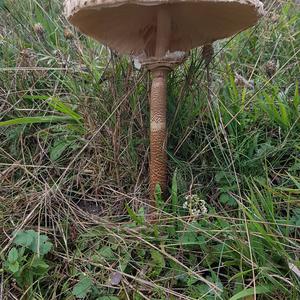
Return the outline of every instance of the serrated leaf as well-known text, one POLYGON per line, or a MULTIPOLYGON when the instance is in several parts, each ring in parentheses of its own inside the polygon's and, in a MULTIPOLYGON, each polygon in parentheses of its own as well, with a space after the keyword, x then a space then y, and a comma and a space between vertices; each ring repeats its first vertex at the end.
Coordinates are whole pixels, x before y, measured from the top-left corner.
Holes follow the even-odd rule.
POLYGON ((30 247, 30 249, 34 252, 39 254, 43 256, 50 252, 53 246, 46 235, 39 235, 37 232, 36 235, 30 247))
POLYGON ((16 245, 25 247, 35 253, 39 253, 42 256, 46 254, 50 251, 52 247, 52 243, 51 243, 46 235, 41 235, 38 233, 32 230, 27 230, 29 231, 19 231, 16 235, 14 241, 16 245))
POLYGON ((19 246, 28 247, 32 244, 34 237, 34 231, 30 230, 28 231, 21 231, 17 232, 16 236, 15 237, 13 243, 19 246))
POLYGON ((9 270, 13 273, 17 273, 18 272, 20 267, 19 268, 19 263, 20 262, 16 261, 12 263, 9 263, 8 266, 9 270))
POLYGON ((9 252, 8 257, 8 261, 9 263, 13 263, 17 261, 18 259, 18 250, 16 248, 12 248, 9 252))
POLYGON ((19 256, 21 259, 24 255, 26 248, 24 247, 22 247, 18 249, 19 256))
POLYGON ((35 257, 32 262, 31 266, 39 271, 43 272, 48 271, 46 270, 50 267, 49 266, 42 258, 36 257, 35 257))
POLYGON ((92 286, 92 281, 89 277, 85 276, 82 276, 80 280, 74 287, 72 291, 72 294, 76 297, 82 299, 86 297, 91 290, 92 286))

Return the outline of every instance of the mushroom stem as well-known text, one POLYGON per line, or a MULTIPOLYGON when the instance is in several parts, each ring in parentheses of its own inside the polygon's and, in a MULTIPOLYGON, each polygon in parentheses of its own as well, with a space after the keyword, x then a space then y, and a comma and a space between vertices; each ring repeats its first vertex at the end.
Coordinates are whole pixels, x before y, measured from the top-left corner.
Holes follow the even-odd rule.
MULTIPOLYGON (((156 187, 159 183, 163 194, 166 192, 167 184, 167 156, 166 152, 167 138, 166 122, 167 100, 167 79, 169 70, 163 65, 158 66, 152 70, 152 83, 150 105, 150 194, 151 206, 149 215, 155 218, 155 209, 156 205, 155 194, 156 187)), ((160 7, 157 14, 157 30, 156 43, 155 58, 163 58, 169 49, 171 30, 171 19, 166 7, 160 7)))
POLYGON ((152 71, 153 80, 151 89, 150 112, 150 194, 152 213, 155 207, 156 207, 155 194, 156 185, 159 184, 163 193, 166 193, 167 179, 167 156, 166 152, 167 138, 166 122, 167 98, 167 79, 168 69, 158 68, 152 71))

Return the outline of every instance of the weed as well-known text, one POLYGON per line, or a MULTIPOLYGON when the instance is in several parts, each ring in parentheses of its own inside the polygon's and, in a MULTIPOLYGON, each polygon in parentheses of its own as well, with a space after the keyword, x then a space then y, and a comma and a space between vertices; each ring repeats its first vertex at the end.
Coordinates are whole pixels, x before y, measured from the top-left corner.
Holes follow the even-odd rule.
POLYGON ((4 262, 4 267, 12 276, 15 279, 18 286, 24 294, 24 298, 31 299, 33 295, 34 286, 40 285, 41 281, 47 274, 49 270, 49 266, 44 258, 49 252, 53 246, 46 235, 42 235, 32 230, 20 231, 15 234, 13 240, 14 245, 8 253, 7 257, 4 262))

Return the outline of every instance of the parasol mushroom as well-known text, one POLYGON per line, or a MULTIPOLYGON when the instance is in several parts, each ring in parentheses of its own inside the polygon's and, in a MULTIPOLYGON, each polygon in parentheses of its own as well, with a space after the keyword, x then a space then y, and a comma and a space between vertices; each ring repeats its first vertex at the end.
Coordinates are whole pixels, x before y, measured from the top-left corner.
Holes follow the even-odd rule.
POLYGON ((155 203, 155 188, 159 184, 163 193, 167 188, 166 120, 167 94, 166 89, 168 72, 183 61, 186 53, 193 48, 210 44, 215 41, 235 34, 254 25, 263 14, 263 4, 257 0, 65 0, 65 10, 67 19, 82 32, 90 36, 121 54, 127 54, 139 58, 142 64, 150 70, 153 77, 150 101, 150 172, 150 215, 154 213, 155 203))

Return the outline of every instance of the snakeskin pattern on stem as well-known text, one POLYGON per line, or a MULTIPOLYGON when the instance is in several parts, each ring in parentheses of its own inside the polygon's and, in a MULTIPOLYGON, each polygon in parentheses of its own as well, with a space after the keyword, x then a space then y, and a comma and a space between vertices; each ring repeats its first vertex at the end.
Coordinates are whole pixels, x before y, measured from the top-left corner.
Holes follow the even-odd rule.
POLYGON ((167 96, 166 89, 168 69, 163 68, 159 68, 152 71, 153 80, 152 84, 150 104, 150 148, 150 190, 151 200, 150 204, 153 208, 156 206, 155 201, 155 189, 157 184, 159 184, 163 193, 166 193, 167 181, 167 161, 166 146, 167 142, 166 137, 167 137, 166 122, 167 96))

